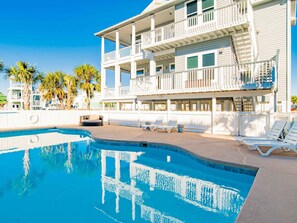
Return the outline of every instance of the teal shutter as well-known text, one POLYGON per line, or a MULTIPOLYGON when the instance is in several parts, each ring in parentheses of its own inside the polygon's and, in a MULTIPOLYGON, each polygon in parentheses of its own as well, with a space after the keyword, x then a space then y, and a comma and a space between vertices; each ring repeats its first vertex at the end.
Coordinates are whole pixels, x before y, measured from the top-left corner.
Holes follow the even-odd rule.
POLYGON ((203 57, 203 67, 205 67, 214 66, 215 64, 215 54, 213 53, 209 53, 211 54, 204 54, 203 57))
POLYGON ((192 13, 197 13, 197 0, 192 2, 191 2, 187 4, 187 15, 194 14, 192 13))
POLYGON ((202 10, 212 7, 214 7, 214 0, 202 0, 202 10))
POLYGON ((193 69, 198 68, 198 56, 191 56, 193 57, 188 57, 187 60, 187 69, 193 69))

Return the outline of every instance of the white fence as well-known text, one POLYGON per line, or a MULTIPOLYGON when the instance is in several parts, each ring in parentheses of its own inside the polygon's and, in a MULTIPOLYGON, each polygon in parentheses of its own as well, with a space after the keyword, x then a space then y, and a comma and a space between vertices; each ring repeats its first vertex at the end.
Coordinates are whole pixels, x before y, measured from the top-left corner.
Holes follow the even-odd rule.
POLYGON ((179 124, 183 124, 186 131, 211 133, 218 134, 234 135, 253 136, 264 136, 275 120, 282 119, 292 121, 297 121, 297 114, 278 114, 272 115, 268 113, 260 113, 244 112, 240 113, 236 112, 218 112, 214 113, 208 112, 172 112, 140 111, 142 112, 134 111, 80 111, 23 111, 12 113, 7 112, 3 113, 0 112, 0 130, 3 130, 19 128, 26 128, 52 126, 79 125, 79 117, 82 115, 103 115, 105 123, 113 125, 117 125, 132 126, 136 127, 141 125, 148 121, 153 122, 160 116, 164 117, 164 123, 172 118, 177 118, 179 124))

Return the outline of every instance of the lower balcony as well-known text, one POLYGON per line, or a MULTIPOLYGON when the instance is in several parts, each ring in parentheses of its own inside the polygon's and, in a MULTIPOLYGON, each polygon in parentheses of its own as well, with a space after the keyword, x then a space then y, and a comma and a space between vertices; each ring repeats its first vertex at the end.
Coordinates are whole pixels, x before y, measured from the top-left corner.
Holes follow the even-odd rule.
POLYGON ((130 90, 130 86, 121 86, 117 91, 116 88, 105 88, 103 92, 104 92, 102 96, 103 98, 104 99, 120 99, 133 98, 133 97, 130 90))
POLYGON ((146 95, 158 95, 182 93, 216 92, 223 91, 249 90, 272 89, 277 78, 277 71, 274 59, 252 63, 206 68, 174 73, 163 74, 152 76, 139 77, 131 81, 132 85, 132 94, 137 96, 146 95))

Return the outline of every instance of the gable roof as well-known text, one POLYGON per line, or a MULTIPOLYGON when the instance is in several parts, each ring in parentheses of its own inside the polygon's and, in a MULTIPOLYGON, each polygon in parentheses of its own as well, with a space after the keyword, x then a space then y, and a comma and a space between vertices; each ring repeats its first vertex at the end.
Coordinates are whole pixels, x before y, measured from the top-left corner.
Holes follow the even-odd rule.
POLYGON ((155 9, 159 7, 165 3, 169 2, 170 1, 172 0, 153 0, 143 11, 142 13, 145 13, 155 9))

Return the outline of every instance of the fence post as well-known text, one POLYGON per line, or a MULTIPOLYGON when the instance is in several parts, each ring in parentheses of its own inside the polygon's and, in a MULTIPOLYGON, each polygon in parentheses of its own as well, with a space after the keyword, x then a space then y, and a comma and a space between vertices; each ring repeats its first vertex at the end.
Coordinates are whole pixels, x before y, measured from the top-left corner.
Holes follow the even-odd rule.
POLYGON ((216 112, 216 97, 213 97, 212 100, 212 105, 211 120, 211 134, 215 134, 215 126, 216 122, 215 124, 216 112))

